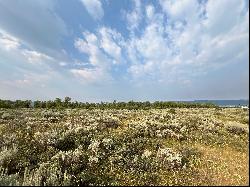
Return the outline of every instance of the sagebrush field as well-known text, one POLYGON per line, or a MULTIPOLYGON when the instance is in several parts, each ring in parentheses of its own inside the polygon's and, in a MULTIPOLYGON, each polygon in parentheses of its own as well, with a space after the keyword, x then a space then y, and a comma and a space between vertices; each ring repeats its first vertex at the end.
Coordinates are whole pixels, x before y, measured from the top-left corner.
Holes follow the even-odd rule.
POLYGON ((249 184, 248 170, 249 146, 249 109, 233 108, 180 108, 170 109, 128 110, 119 110, 55 109, 0 109, 0 185, 245 185, 249 184))

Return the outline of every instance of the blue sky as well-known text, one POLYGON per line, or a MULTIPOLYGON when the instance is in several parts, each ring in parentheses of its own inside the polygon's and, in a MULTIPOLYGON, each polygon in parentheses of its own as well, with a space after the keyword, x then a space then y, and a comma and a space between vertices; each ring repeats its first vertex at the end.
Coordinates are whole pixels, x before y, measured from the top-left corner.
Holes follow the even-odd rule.
POLYGON ((116 100, 121 101, 135 100, 139 101, 213 99, 245 99, 249 97, 249 0, 180 0, 176 1, 166 0, 155 1, 151 0, 35 0, 0 0, 0 99, 19 99, 46 100, 61 97, 70 96, 73 100, 95 102, 116 100))

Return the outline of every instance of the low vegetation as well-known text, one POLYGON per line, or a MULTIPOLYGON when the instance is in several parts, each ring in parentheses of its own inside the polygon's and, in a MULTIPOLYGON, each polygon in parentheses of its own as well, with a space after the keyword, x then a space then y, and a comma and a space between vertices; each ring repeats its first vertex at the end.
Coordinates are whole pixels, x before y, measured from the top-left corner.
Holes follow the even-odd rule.
POLYGON ((137 102, 133 101, 125 102, 116 102, 116 99, 112 102, 90 103, 86 102, 86 103, 75 101, 76 102, 71 102, 71 98, 69 97, 65 97, 63 101, 59 98, 56 98, 53 102, 52 100, 44 101, 38 101, 38 100, 33 102, 30 100, 24 100, 26 101, 18 100, 13 101, 9 100, 1 100, 0 98, 0 108, 36 108, 59 109, 71 108, 94 109, 121 109, 136 110, 140 109, 144 110, 153 109, 178 108, 213 108, 217 107, 217 106, 211 103, 206 103, 184 102, 171 102, 157 101, 152 103, 148 101, 144 102, 137 102))
POLYGON ((246 120, 242 121, 238 116, 242 116, 247 119, 249 111, 238 108, 219 109, 215 108, 176 108, 140 110, 124 109, 84 109, 80 108, 70 109, 65 108, 57 109, 29 108, 7 109, 0 109, 0 185, 136 185, 249 185, 248 171, 249 144, 249 125, 246 120))

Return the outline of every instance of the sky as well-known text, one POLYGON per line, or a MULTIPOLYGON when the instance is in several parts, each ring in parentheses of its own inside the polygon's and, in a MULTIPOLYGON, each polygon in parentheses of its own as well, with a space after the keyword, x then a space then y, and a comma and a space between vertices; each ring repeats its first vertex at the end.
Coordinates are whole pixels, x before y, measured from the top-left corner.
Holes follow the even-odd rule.
POLYGON ((0 99, 18 99, 47 100, 68 96, 75 100, 87 102, 114 101, 127 101, 131 100, 138 101, 213 99, 249 99, 249 0, 243 0, 143 0, 5 0, 0 0, 0 99))

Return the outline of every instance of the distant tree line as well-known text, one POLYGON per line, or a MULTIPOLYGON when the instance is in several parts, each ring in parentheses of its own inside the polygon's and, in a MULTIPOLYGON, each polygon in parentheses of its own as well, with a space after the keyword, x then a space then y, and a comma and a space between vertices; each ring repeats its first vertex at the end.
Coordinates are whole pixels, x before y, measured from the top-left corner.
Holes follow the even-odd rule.
POLYGON ((32 107, 31 103, 33 103, 29 100, 24 100, 26 101, 18 100, 14 101, 8 100, 1 100, 0 98, 0 108, 30 108, 32 107))
POLYGON ((143 110, 151 109, 155 109, 176 108, 213 108, 218 106, 212 103, 200 103, 184 102, 162 101, 148 102, 150 101, 142 102, 137 102, 133 101, 125 102, 118 102, 115 100, 112 102, 91 103, 85 102, 86 103, 76 101, 72 102, 70 97, 65 97, 64 100, 57 98, 53 101, 54 100, 44 101, 38 101, 38 100, 33 102, 30 100, 23 100, 25 101, 19 100, 14 101, 8 100, 1 100, 0 98, 0 108, 39 108, 55 109, 72 108, 94 109, 145 109, 143 110))

